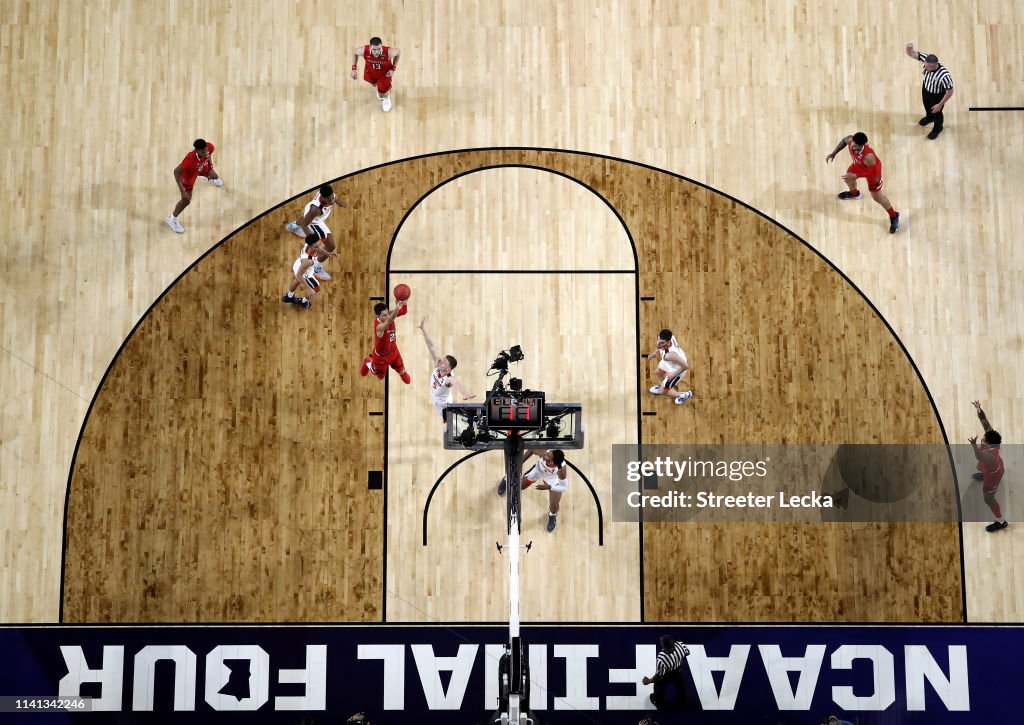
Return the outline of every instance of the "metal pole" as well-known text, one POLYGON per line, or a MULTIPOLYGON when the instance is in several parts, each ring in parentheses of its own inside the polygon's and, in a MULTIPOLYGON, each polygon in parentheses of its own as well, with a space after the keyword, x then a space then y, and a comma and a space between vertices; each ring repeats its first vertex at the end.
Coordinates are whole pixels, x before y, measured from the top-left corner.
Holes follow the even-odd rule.
POLYGON ((522 463, 524 448, 523 439, 518 435, 512 435, 505 442, 504 448, 505 458, 509 565, 510 569, 509 582, 509 640, 508 644, 510 677, 509 688, 509 721, 518 725, 520 721, 520 714, 525 705, 522 701, 524 693, 522 664, 523 660, 520 633, 520 544, 519 539, 521 527, 521 493, 522 463))

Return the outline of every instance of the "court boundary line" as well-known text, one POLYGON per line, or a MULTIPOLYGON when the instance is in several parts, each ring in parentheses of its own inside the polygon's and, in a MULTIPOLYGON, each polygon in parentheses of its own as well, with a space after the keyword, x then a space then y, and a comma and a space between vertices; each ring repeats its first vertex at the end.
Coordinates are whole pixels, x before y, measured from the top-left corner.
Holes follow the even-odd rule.
MULTIPOLYGON (((917 364, 901 338, 867 295, 825 254, 780 222, 733 195, 681 174, 638 161, 595 152, 545 147, 517 146, 484 146, 441 150, 388 161, 353 171, 334 178, 329 183, 335 183, 365 173, 405 163, 444 156, 506 152, 548 153, 560 156, 578 156, 617 162, 659 173, 684 181, 730 200, 781 229, 806 247, 844 280, 869 308, 888 331, 911 366, 928 400, 947 451, 958 510, 958 544, 960 559, 960 571, 962 624, 969 624, 966 588, 964 538, 959 481, 956 475, 949 437, 932 394, 917 364)), ((155 307, 180 280, 214 251, 244 229, 318 189, 319 183, 294 195, 241 224, 205 252, 171 281, 139 318, 115 352, 96 387, 81 425, 68 471, 64 502, 58 623, 64 624, 68 531, 68 513, 73 475, 81 443, 99 395, 117 360, 138 329, 155 307)), ((641 622, 645 621, 643 615, 643 525, 640 529, 641 551, 641 622)), ((394 234, 385 263, 385 278, 389 281, 390 256, 394 241, 394 234)), ((474 169, 464 173, 491 168, 516 166, 511 163, 474 169)), ((634 259, 637 266, 637 285, 639 285, 639 267, 634 243, 634 259)), ((386 539, 387 508, 383 512, 384 534, 386 539)), ((550 173, 563 174, 557 170, 533 166, 550 173)), ((638 437, 642 434, 638 405, 638 437)), ((387 490, 387 471, 385 462, 385 495, 387 490)), ((386 589, 386 579, 382 583, 382 589, 386 589)), ((614 213, 621 218, 617 210, 611 207, 614 213)), ((642 439, 638 438, 638 445, 642 445, 642 439)))

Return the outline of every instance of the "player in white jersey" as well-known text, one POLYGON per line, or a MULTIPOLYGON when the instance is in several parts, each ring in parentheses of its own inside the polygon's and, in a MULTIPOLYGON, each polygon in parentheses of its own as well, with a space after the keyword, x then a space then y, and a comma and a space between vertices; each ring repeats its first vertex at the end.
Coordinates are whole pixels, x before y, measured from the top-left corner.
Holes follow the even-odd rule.
MULTIPOLYGON (((538 480, 537 490, 547 490, 549 494, 549 508, 547 528, 547 532, 553 532, 557 524, 557 515, 562 494, 567 490, 567 468, 563 451, 558 449, 542 450, 533 449, 525 451, 523 459, 524 465, 529 458, 535 455, 539 457, 538 462, 524 474, 521 480, 521 489, 524 490, 538 480)), ((505 496, 507 486, 505 478, 502 478, 497 490, 499 496, 505 496)))
POLYGON ((333 234, 326 224, 326 220, 330 215, 332 208, 336 204, 342 208, 347 208, 347 204, 336 197, 333 189, 328 183, 320 187, 319 192, 305 207, 303 215, 299 220, 287 222, 286 229, 299 237, 304 239, 311 234, 316 234, 323 242, 323 251, 314 261, 313 272, 320 280, 330 280, 330 275, 323 269, 323 262, 336 251, 336 246, 333 234))
POLYGON ((660 355, 661 359, 658 366, 658 371, 662 376, 662 383, 650 388, 650 392, 655 395, 666 395, 674 397, 676 404, 683 404, 693 397, 693 392, 688 390, 679 392, 677 387, 689 369, 688 361, 684 352, 671 331, 666 328, 660 331, 656 350, 645 357, 650 360, 660 355))
POLYGON ((468 400, 474 398, 454 377, 453 371, 457 364, 457 360, 451 355, 439 355, 431 338, 425 328, 425 317, 418 326, 422 333, 430 355, 431 363, 434 367, 431 377, 430 392, 433 405, 440 415, 443 424, 446 420, 445 415, 445 408, 451 401, 453 386, 463 396, 463 400, 468 400))
MULTIPOLYGON (((307 238, 302 251, 293 264, 293 278, 287 292, 281 299, 285 304, 297 304, 306 309, 310 309, 320 287, 319 281, 313 271, 314 261, 322 250, 322 240, 314 234, 310 234, 307 238), (301 284, 304 288, 306 297, 296 297, 295 292, 301 284)), ((336 256, 333 252, 326 256, 336 256)))

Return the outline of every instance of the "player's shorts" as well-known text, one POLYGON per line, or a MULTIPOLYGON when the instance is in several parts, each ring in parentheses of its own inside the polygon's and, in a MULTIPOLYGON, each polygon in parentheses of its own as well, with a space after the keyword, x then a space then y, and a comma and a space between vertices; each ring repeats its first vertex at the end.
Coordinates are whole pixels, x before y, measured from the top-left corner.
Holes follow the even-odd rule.
MULTIPOLYGON (((664 376, 663 387, 667 389, 674 389, 683 378, 688 370, 684 371, 682 367, 663 360, 658 364, 658 371, 664 376)), ((684 354, 683 359, 687 359, 684 354)))
POLYGON ((397 349, 388 356, 380 356, 375 352, 371 353, 371 360, 370 371, 379 378, 383 379, 387 372, 389 366, 397 372, 404 369, 404 362, 399 351, 397 349))
MULTIPOLYGON (((315 292, 320 290, 320 284, 314 273, 314 268, 312 264, 304 271, 303 278, 315 292)), ((301 256, 293 263, 293 274, 298 280, 300 267, 303 260, 301 256)))
POLYGON ((995 494, 998 490, 1001 483, 1002 475, 1000 475, 998 479, 991 483, 987 480, 983 480, 983 485, 982 490, 985 495, 991 495, 995 494))
POLYGON ((392 86, 392 78, 387 76, 385 71, 378 72, 370 71, 368 68, 364 73, 364 80, 369 83, 376 86, 377 92, 382 95, 388 92, 392 86))
POLYGON ((445 409, 448 405, 450 401, 447 400, 443 401, 433 400, 433 404, 435 408, 438 412, 442 420, 442 421, 446 421, 445 409))
POLYGON ((872 192, 876 192, 881 190, 883 185, 883 181, 881 176, 874 175, 864 171, 855 164, 848 168, 847 173, 855 174, 857 178, 862 178, 867 179, 868 189, 872 192))
POLYGON ((320 240, 325 240, 331 233, 331 231, 324 222, 314 222, 309 224, 309 227, 312 233, 317 235, 320 240))
POLYGON ((558 478, 557 473, 553 473, 543 476, 539 468, 539 464, 535 464, 524 476, 531 482, 542 481, 553 486, 558 486, 563 482, 558 478))

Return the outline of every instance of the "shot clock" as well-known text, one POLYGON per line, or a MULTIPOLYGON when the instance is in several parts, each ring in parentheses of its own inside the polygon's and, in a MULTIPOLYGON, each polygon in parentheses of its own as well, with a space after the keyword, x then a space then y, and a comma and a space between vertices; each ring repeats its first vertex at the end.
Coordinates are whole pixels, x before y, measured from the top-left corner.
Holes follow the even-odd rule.
POLYGON ((544 408, 545 396, 544 392, 524 391, 517 392, 499 391, 492 391, 487 394, 486 413, 487 427, 492 428, 510 430, 538 430, 544 426, 544 408))

